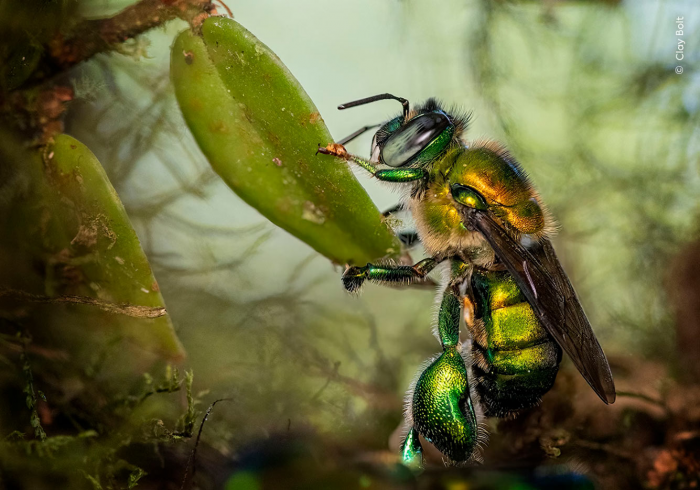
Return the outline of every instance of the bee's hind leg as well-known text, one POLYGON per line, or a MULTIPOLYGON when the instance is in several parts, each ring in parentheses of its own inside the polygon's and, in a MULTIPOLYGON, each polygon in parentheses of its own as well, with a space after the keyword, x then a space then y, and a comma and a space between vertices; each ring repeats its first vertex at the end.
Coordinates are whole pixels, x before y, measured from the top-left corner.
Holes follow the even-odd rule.
POLYGON ((402 444, 401 443, 400 453, 403 464, 413 469, 418 469, 422 468, 423 462, 423 450, 419 438, 419 432, 413 427, 411 427, 408 432, 402 444))
POLYGON ((406 417, 411 429, 402 448, 402 458, 412 460, 416 458, 412 454, 418 454, 412 439, 419 433, 454 463, 463 463, 478 460, 480 437, 479 421, 471 396, 467 368, 459 350, 459 329, 461 306, 459 295, 452 287, 448 286, 443 295, 438 317, 438 333, 444 350, 440 355, 432 359, 419 375, 413 389, 407 396, 406 417))

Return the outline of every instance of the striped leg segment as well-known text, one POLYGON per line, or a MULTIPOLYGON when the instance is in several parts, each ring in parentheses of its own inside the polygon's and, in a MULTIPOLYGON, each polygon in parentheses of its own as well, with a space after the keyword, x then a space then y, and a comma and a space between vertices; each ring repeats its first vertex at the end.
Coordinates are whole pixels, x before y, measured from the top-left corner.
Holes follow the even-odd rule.
POLYGON ((408 284, 426 279, 427 275, 435 268, 439 261, 432 258, 427 258, 411 266, 383 265, 368 264, 363 267, 354 266, 347 268, 342 277, 343 284, 347 291, 354 292, 358 290, 363 284, 365 280, 378 283, 399 284, 408 284))

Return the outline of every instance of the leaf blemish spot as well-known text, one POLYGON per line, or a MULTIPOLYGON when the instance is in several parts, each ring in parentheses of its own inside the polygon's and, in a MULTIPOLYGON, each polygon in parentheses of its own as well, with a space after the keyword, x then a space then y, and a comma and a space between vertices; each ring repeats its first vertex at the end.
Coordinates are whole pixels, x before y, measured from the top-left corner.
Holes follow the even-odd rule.
POLYGON ((315 124, 322 120, 321 116, 319 112, 314 112, 310 114, 309 121, 311 124, 315 124))

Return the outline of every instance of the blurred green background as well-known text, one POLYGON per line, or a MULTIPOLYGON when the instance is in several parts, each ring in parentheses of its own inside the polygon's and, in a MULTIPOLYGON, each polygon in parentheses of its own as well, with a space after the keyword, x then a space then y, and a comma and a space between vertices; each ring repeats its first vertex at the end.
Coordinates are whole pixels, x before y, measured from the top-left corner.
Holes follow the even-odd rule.
MULTIPOLYGON (((700 232, 700 48, 700 9, 695 1, 637 2, 572 2, 364 0, 354 2, 241 0, 228 3, 235 19, 276 52, 312 98, 336 140, 365 125, 384 121, 399 111, 396 103, 384 102, 341 112, 335 109, 341 103, 388 91, 416 103, 432 96, 474 113, 467 140, 491 139, 503 142, 523 165, 561 227, 553 242, 612 365, 618 390, 662 399, 684 378, 696 383, 699 370, 677 339, 679 324, 694 328, 700 346, 700 329, 696 320, 684 321, 695 297, 682 272, 700 259, 691 249, 700 232), (677 16, 685 16, 685 60, 675 60, 677 16), (680 291, 690 292, 691 303, 682 303, 680 291)), ((393 289, 368 284, 360 298, 346 295, 340 281, 341 269, 289 234, 273 226, 240 199, 214 174, 183 122, 169 81, 169 50, 175 36, 187 25, 177 19, 138 38, 116 53, 99 55, 69 72, 75 96, 65 115, 65 131, 89 147, 98 158, 122 201, 149 260, 187 359, 179 367, 192 370, 199 411, 217 398, 233 399, 215 407, 201 439, 218 459, 239 462, 248 445, 294 433, 312 434, 356 454, 379 454, 396 444, 403 394, 422 362, 440 349, 431 332, 435 307, 432 289, 393 289)), ((556 386, 572 404, 617 421, 623 410, 645 410, 643 401, 622 397, 614 407, 598 406, 567 360, 556 386)), ((168 425, 187 409, 185 394, 155 396, 125 418, 127 427, 162 418, 168 425)), ((381 211, 398 203, 398 193, 355 172, 381 211)), ((131 3, 97 0, 80 3, 80 13, 88 18, 111 15, 131 3)), ((621 483, 578 454, 575 468, 633 488, 632 469, 621 483)), ((633 452, 640 441, 621 442, 606 432, 596 440, 633 452)), ((372 135, 368 133, 347 147, 353 153, 368 155, 372 135)), ((9 414, 0 420, 2 433, 25 429, 9 414)), ((144 467, 135 451, 119 457, 144 467)), ((495 449, 504 430, 492 424, 495 449)), ((6 390, 4 397, 24 397, 16 390, 6 390)), ((565 445, 561 462, 573 461, 565 445)), ((169 476, 177 483, 183 475, 174 470, 169 476)), ((100 474, 99 465, 86 473, 100 474)))

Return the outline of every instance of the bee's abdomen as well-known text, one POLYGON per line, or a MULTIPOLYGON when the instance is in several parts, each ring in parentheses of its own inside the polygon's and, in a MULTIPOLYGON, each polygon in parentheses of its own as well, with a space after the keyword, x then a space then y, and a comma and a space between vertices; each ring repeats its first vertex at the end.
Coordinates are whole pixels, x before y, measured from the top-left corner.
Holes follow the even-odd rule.
POLYGON ((561 351, 553 341, 517 351, 495 352, 485 352, 475 343, 473 350, 474 357, 492 355, 492 361, 485 364, 474 363, 473 370, 477 384, 476 388, 486 416, 495 416, 502 417, 522 409, 529 408, 538 404, 542 396, 550 390, 556 378, 561 351), (514 361, 510 359, 503 362, 502 360, 511 356, 520 358, 514 361))
POLYGON ((474 296, 476 322, 471 327, 473 339, 472 352, 473 370, 477 383, 476 389, 487 416, 503 416, 515 411, 534 406, 553 385, 561 358, 561 349, 539 322, 509 273, 505 271, 485 272, 476 270, 472 276, 472 289, 474 296))

